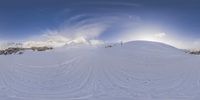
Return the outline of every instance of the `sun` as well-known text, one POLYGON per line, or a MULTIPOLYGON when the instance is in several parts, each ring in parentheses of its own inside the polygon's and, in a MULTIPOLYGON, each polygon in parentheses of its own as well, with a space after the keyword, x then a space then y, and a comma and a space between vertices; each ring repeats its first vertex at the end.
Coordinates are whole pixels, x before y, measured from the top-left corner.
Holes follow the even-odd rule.
POLYGON ((135 40, 140 40, 149 41, 162 42, 165 40, 166 34, 167 33, 162 32, 160 33, 146 34, 139 34, 135 36, 134 35, 135 40))

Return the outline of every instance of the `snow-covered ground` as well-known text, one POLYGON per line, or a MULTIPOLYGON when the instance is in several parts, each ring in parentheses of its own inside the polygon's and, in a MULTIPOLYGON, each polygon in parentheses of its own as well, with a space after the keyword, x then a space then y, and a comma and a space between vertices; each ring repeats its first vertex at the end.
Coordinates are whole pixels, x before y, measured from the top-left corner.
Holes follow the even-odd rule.
POLYGON ((123 44, 122 46, 118 45, 111 48, 104 48, 104 46, 93 46, 89 45, 81 46, 68 46, 44 52, 33 52, 27 51, 22 55, 16 55, 0 56, 0 100, 200 100, 200 57, 187 54, 180 50, 170 46, 160 43, 140 41, 136 41, 123 44))

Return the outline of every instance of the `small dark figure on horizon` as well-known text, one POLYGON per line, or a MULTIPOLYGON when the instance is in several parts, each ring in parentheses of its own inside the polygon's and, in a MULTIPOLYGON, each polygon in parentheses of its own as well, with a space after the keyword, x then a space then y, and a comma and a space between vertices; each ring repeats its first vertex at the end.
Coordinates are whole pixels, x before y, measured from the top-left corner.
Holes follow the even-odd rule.
POLYGON ((120 45, 122 46, 123 45, 123 41, 121 41, 120 45))

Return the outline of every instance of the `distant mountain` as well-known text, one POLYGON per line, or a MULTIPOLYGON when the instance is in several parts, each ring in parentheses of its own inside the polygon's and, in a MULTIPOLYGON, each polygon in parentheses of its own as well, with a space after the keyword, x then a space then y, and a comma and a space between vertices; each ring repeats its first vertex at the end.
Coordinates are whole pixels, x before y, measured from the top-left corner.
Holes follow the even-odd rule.
POLYGON ((24 48, 39 47, 54 47, 52 48, 65 46, 76 45, 84 44, 87 45, 96 45, 103 44, 103 42, 98 40, 88 40, 82 37, 80 37, 72 39, 68 39, 64 37, 58 36, 54 36, 43 40, 32 41, 28 41, 21 43, 7 42, 9 43, 0 43, 0 50, 1 50, 9 48, 24 48))

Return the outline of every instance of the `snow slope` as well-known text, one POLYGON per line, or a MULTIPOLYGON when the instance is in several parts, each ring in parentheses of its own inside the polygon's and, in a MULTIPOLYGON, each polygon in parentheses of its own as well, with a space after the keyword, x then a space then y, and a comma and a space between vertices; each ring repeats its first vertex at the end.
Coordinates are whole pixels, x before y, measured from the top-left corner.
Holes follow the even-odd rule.
POLYGON ((59 48, 45 52, 32 52, 28 51, 21 55, 0 56, 0 100, 200 100, 200 57, 187 54, 178 49, 164 44, 151 42, 140 41, 128 42, 122 46, 118 45, 111 48, 104 48, 104 46, 100 46, 96 47, 87 45, 85 46, 75 46, 59 48))

